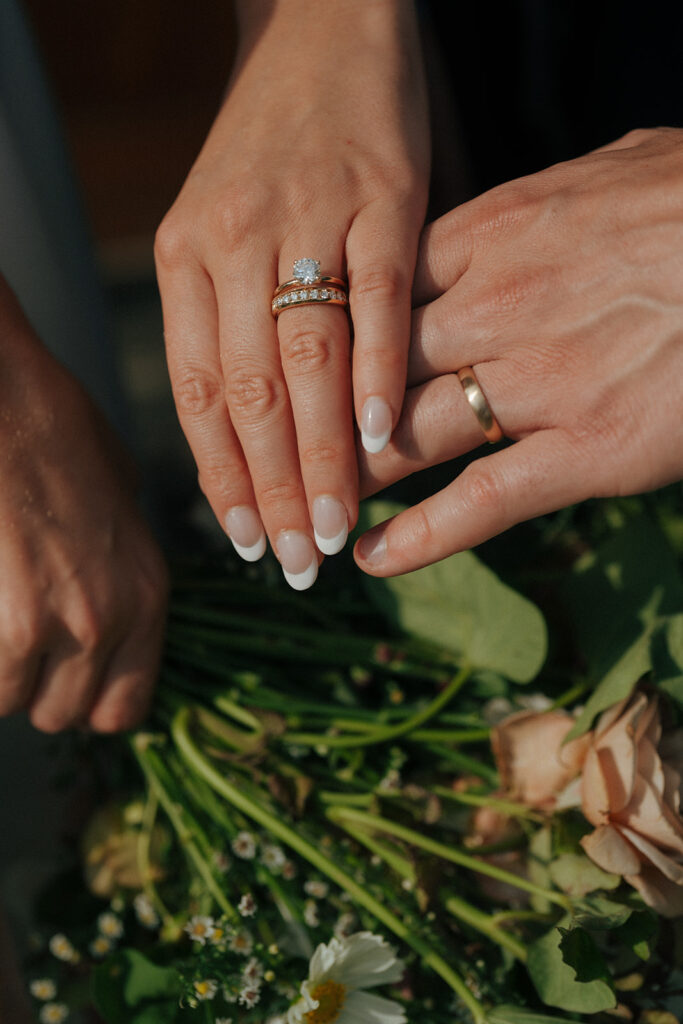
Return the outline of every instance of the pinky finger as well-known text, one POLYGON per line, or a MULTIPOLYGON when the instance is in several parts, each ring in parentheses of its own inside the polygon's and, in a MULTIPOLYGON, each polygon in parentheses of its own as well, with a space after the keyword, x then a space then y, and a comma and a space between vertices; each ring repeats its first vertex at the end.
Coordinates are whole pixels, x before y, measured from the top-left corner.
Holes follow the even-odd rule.
POLYGON ((576 448, 567 435, 557 429, 538 432, 505 449, 471 463, 451 484, 438 493, 364 534, 355 545, 354 556, 359 567, 371 575, 383 577, 403 574, 436 562, 456 552, 476 546, 516 524, 561 508, 592 496, 587 475, 577 469, 576 448))

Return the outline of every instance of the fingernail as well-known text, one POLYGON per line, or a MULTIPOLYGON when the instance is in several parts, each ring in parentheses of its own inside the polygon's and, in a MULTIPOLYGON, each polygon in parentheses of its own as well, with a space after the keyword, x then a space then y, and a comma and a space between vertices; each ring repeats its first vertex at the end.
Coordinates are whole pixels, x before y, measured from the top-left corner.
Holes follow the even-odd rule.
POLYGON ((380 529, 367 532, 360 540, 358 546, 358 553, 361 559, 367 563, 373 565, 377 565, 383 561, 387 550, 386 530, 380 529))
POLYGON ((346 509, 342 502, 329 495, 320 495, 313 500, 312 515, 316 545, 321 552, 326 555, 333 555, 342 550, 348 536, 348 521, 346 509))
POLYGON ((225 520, 226 530, 235 550, 245 561, 252 562, 256 561, 262 557, 266 549, 266 536, 258 513, 252 508, 248 506, 235 506, 228 510, 225 520))
POLYGON ((276 552, 282 568, 284 577, 290 586, 296 590, 305 590, 312 586, 317 576, 318 568, 318 562, 313 544, 308 536, 298 530, 286 530, 280 533, 276 541, 276 552))
POLYGON ((391 435, 392 421, 391 409, 386 401, 378 396, 372 396, 365 401, 361 416, 361 436, 363 447, 368 453, 375 454, 381 452, 385 447, 391 435))

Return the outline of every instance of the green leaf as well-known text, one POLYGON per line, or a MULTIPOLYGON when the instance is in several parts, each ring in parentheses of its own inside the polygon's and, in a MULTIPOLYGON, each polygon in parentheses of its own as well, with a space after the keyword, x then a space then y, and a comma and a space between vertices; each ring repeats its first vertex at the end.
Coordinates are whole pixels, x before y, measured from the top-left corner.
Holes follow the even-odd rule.
POLYGON ((553 881, 558 887, 572 896, 579 897, 598 889, 609 890, 615 889, 621 883, 621 876, 603 871, 585 855, 567 852, 560 855, 549 866, 550 874, 553 881))
MULTIPOLYGON (((584 1013, 596 1013, 616 1006, 616 998, 609 982, 602 974, 602 964, 597 976, 590 977, 590 980, 578 980, 575 968, 565 961, 561 945, 565 940, 564 936, 565 928, 556 927, 530 945, 527 965, 530 976, 539 996, 547 1005, 571 1012, 584 1013)), ((581 974, 585 977, 591 975, 591 968, 580 959, 581 974)), ((570 952, 577 955, 586 949, 585 943, 580 949, 571 948, 570 952)), ((574 948, 579 946, 574 939, 574 948)), ((567 917, 564 923, 570 923, 567 917)))
POLYGON ((590 677, 595 681, 595 688, 565 741, 581 735, 590 728, 596 715, 628 695, 639 679, 653 668, 653 645, 660 631, 667 628, 671 616, 677 616, 683 603, 683 585, 673 553, 662 533, 646 516, 641 516, 631 520, 595 552, 578 563, 563 594, 576 627, 579 646, 588 664, 590 677))
POLYGON ((583 927, 592 930, 611 930, 623 925, 629 918, 633 912, 633 906, 626 903, 611 899, 600 893, 590 893, 580 900, 574 903, 574 921, 583 927))
POLYGON ((486 1019, 488 1024, 574 1024, 570 1019, 536 1013, 524 1008, 504 1004, 492 1008, 488 1013, 486 1019))
POLYGON ((620 943, 631 948, 640 959, 646 960, 650 958, 659 927, 659 922, 657 916, 648 910, 634 912, 624 924, 614 930, 613 935, 620 943))
POLYGON ((679 703, 683 705, 683 613, 668 618, 664 628, 653 638, 652 651, 652 665, 657 685, 679 703))
POLYGON ((111 956, 95 970, 93 977, 93 994, 95 1005, 107 1024, 173 1024, 178 1018, 180 988, 178 974, 174 968, 157 966, 136 950, 124 949, 111 956))
MULTIPOLYGON (((528 682, 536 676, 545 659, 547 648, 547 633, 544 619, 536 606, 504 583, 470 551, 463 551, 435 564, 399 577, 382 579, 366 576, 364 580, 371 598, 384 614, 403 631, 434 643, 456 653, 475 668, 489 669, 519 683, 528 682)), ((364 504, 361 529, 366 529, 400 512, 404 508, 393 503, 378 501, 364 504)))
POLYGON ((611 978, 604 958, 591 935, 580 927, 565 929, 560 926, 559 930, 562 934, 560 949, 564 962, 570 966, 575 972, 576 980, 582 983, 588 983, 598 980, 604 981, 611 988, 611 978))

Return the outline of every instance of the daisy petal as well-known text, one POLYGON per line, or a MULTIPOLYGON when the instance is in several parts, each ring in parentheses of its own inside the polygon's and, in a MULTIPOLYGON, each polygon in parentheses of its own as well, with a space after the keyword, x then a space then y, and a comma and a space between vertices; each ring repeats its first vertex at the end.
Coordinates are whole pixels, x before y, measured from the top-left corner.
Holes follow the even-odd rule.
POLYGON ((344 946, 337 956, 330 976, 350 989, 365 988, 381 984, 396 982, 400 980, 404 972, 403 963, 397 959, 394 949, 380 937, 369 932, 360 932, 341 940, 332 940, 338 947, 344 946))
POLYGON ((362 991, 353 991, 348 994, 337 1024, 405 1024, 407 1019, 403 1007, 396 1002, 362 991))

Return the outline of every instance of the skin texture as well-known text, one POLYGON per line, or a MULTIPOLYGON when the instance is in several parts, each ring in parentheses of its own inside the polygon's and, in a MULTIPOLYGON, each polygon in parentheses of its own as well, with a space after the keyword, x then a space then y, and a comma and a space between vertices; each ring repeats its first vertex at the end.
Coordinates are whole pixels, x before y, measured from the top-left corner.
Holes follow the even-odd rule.
POLYGON ((136 507, 133 476, 127 457, 80 386, 47 352, 32 331, 9 288, 0 277, 0 580, 0 716, 27 709, 34 726, 50 733, 76 724, 110 732, 136 725, 147 711, 158 666, 165 616, 167 577, 163 559, 136 507))
POLYGON ((445 489, 364 535, 355 548, 357 564, 372 575, 387 576, 408 572, 475 545, 524 520, 594 496, 629 495, 659 487, 683 478, 683 131, 677 129, 637 130, 601 150, 502 186, 463 205, 429 226, 423 235, 414 288, 413 338, 404 413, 387 449, 376 457, 359 450, 362 495, 366 496, 415 471, 476 449, 484 439, 454 371, 471 365, 506 437, 516 442, 474 461, 445 489))
MULTIPOLYGON (((290 0, 286 3, 242 3, 242 47, 227 98, 180 195, 158 231, 156 253, 170 375, 180 421, 197 461, 200 484, 223 528, 230 508, 257 510, 271 544, 287 569, 279 539, 294 532, 310 539, 293 571, 314 554, 314 499, 325 495, 339 502, 350 528, 357 518, 358 489, 354 428, 369 397, 380 396, 389 404, 391 425, 398 423, 405 387, 413 272, 426 206, 429 142, 420 48, 412 3, 401 0, 351 0, 329 5, 290 0), (269 310, 275 285, 291 278, 294 259, 308 256, 321 259, 322 272, 347 278, 355 333, 352 368, 348 318, 339 307, 286 309, 276 324, 269 310)), ((251 534, 235 540, 250 548, 255 543, 251 534)))

